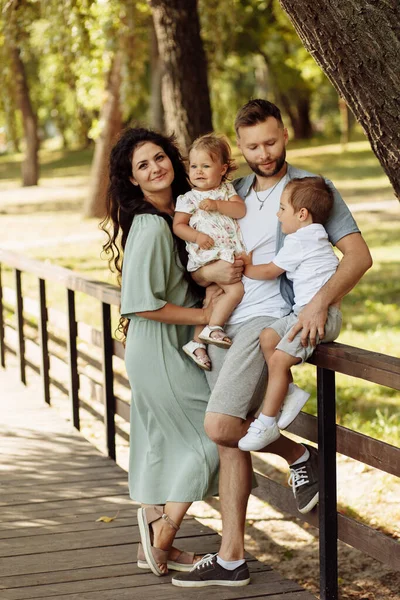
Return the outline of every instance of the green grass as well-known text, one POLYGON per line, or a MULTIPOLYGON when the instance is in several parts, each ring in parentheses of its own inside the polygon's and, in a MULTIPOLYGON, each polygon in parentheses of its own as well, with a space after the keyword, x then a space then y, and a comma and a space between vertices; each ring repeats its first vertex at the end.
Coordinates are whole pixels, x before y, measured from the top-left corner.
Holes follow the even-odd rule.
MULTIPOLYGON (((93 153, 93 149, 79 150, 54 150, 52 151, 44 149, 39 152, 40 172, 40 183, 45 179, 61 177, 82 176, 88 176, 93 153)), ((0 185, 8 182, 17 187, 21 174, 21 163, 23 156, 20 154, 0 156, 0 185)))
MULTIPOLYGON (((400 281, 399 277, 400 247, 400 211, 382 212, 358 212, 355 216, 373 255, 374 265, 357 286, 343 301, 344 326, 338 342, 399 357, 400 319, 400 281)), ((62 239, 69 234, 92 235, 98 231, 98 221, 93 219, 82 219, 76 204, 54 202, 54 206, 47 203, 40 206, 8 207, 0 215, 2 242, 20 240, 28 242, 28 248, 22 252, 35 258, 76 270, 91 279, 115 283, 115 279, 108 269, 107 262, 101 258, 101 239, 67 243, 62 239), (34 245, 39 239, 60 238, 60 243, 42 247, 34 245)), ((351 143, 343 153, 339 144, 322 145, 319 139, 303 148, 293 144, 287 158, 292 164, 314 172, 320 172, 332 179, 348 202, 378 201, 393 198, 393 191, 378 162, 365 140, 351 143)), ((396 445, 400 442, 400 393, 359 379, 337 375, 337 411, 340 424, 396 445)), ((88 178, 92 151, 54 152, 43 150, 41 154, 41 183, 48 185, 71 186, 76 179, 88 178)), ((20 156, 1 156, 0 161, 0 190, 18 186, 20 156)), ((316 413, 315 369, 310 364, 294 369, 295 382, 309 390, 312 396, 306 407, 307 412, 316 413)), ((78 318, 96 326, 100 326, 100 306, 82 295, 77 295, 78 318)), ((65 290, 54 284, 48 284, 48 294, 51 305, 65 311, 65 290)), ((24 278, 24 292, 37 298, 37 281, 27 274, 24 278)), ((7 285, 14 286, 11 273, 6 272, 4 278, 7 285)), ((247 165, 240 161, 239 176, 248 172, 247 165)), ((113 325, 117 324, 117 314, 115 310, 113 325)))

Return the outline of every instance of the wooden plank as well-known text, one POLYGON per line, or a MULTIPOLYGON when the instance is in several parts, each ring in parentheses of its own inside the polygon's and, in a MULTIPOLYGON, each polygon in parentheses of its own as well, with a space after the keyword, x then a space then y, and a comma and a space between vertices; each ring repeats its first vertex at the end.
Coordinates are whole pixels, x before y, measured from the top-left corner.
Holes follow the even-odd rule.
MULTIPOLYGON (((65 522, 60 522, 61 518, 57 518, 57 524, 51 524, 45 519, 33 521, 21 527, 21 522, 10 522, 1 526, 0 533, 0 540, 7 539, 18 539, 33 536, 38 536, 53 533, 59 533, 77 531, 84 531, 98 528, 99 523, 95 522, 99 517, 104 516, 97 511, 92 513, 68 517, 63 517, 68 520, 65 522)), ((104 525, 111 528, 125 526, 136 526, 136 509, 119 511, 115 513, 106 515, 111 517, 117 515, 116 519, 110 523, 104 525)))
MULTIPOLYGON (((136 564, 135 555, 129 563, 114 564, 106 565, 99 567, 81 568, 70 570, 42 572, 41 573, 13 576, 0 576, 0 589, 12 590, 14 588, 24 588, 36 586, 42 586, 54 584, 74 582, 80 582, 89 580, 102 579, 110 577, 117 577, 123 575, 145 574, 146 570, 139 569, 136 564)), ((247 561, 251 572, 266 571, 272 569, 269 565, 259 562, 253 557, 249 557, 247 561)))
MULTIPOLYGON (((96 518, 91 522, 80 523, 74 526, 55 526, 40 535, 33 535, 4 540, 0 540, 0 557, 6 557, 33 554, 44 552, 56 552, 62 550, 69 550, 140 542, 140 538, 136 520, 131 517, 126 519, 118 518, 110 523, 96 522, 96 518)), ((180 529, 178 538, 184 538, 196 536, 217 535, 214 531, 202 526, 192 519, 180 529)))
MULTIPOLYGON (((15 575, 43 572, 47 568, 52 571, 60 571, 68 569, 85 568, 95 566, 102 566, 110 564, 129 563, 136 557, 137 544, 132 542, 131 536, 131 543, 127 543, 112 545, 107 545, 106 541, 104 546, 78 549, 43 552, 39 554, 29 554, 21 556, 4 557, 0 559, 0 572, 15 575)), ((220 538, 218 534, 208 536, 183 538, 180 547, 186 550, 202 553, 217 552, 220 545, 220 538)))
MULTIPOLYGON (((28 517, 32 519, 58 517, 59 515, 76 514, 93 511, 93 498, 85 498, 85 499, 57 501, 38 504, 33 507, 28 505, 16 507, 5 507, 0 511, 1 515, 1 522, 22 520, 26 520, 28 517)), ((108 496, 97 497, 96 506, 102 507, 102 511, 109 511, 113 514, 121 507, 128 507, 132 505, 132 501, 128 495, 124 496, 108 496)))
MULTIPOLYGON (((78 515, 81 519, 76 519, 72 522, 52 524, 53 525, 37 524, 36 526, 16 528, 14 523, 13 527, 6 530, 0 531, 0 539, 7 539, 9 540, 34 537, 50 534, 58 534, 74 532, 80 532, 103 529, 105 530, 128 526, 133 527, 137 526, 136 509, 129 511, 123 511, 117 514, 116 518, 111 523, 97 522, 97 519, 103 515, 98 512, 87 515, 78 515)), ((177 536, 178 538, 183 537, 188 537, 196 535, 207 535, 214 534, 214 531, 200 524, 195 519, 188 519, 183 522, 177 536)), ((105 516, 115 516, 110 514, 105 516)))
POLYGON ((400 359, 398 358, 341 344, 336 343, 323 344, 319 345, 308 362, 317 366, 355 377, 370 381, 381 385, 395 389, 400 390, 400 359))
POLYGON ((17 493, 3 494, 0 502, 0 506, 5 506, 9 505, 18 506, 23 506, 29 503, 29 509, 33 508, 32 505, 43 503, 51 501, 56 497, 58 501, 83 498, 95 498, 106 495, 122 495, 128 493, 128 481, 120 481, 117 479, 106 484, 89 481, 84 484, 75 483, 68 486, 56 486, 55 490, 50 487, 43 486, 39 488, 28 489, 25 493, 17 493))
MULTIPOLYGON (((400 449, 394 446, 341 426, 337 425, 336 429, 337 435, 337 451, 342 454, 381 470, 400 477, 400 449)), ((302 412, 288 428, 289 431, 306 439, 314 442, 318 442, 317 427, 317 417, 302 412)))
MULTIPOLYGON (((115 591, 126 589, 133 589, 133 597, 140 597, 137 588, 151 588, 155 599, 159 596, 158 586, 167 586, 173 589, 170 583, 172 575, 155 580, 155 576, 146 570, 141 573, 136 568, 132 574, 123 574, 116 576, 101 577, 84 581, 63 583, 24 588, 15 588, 7 592, 7 599, 12 600, 22 600, 30 598, 42 598, 50 595, 59 597, 68 594, 72 597, 82 594, 94 592, 112 592, 114 598, 115 591)), ((246 597, 254 597, 255 590, 250 589, 255 585, 260 588, 263 584, 274 591, 299 591, 299 586, 292 582, 283 581, 280 575, 251 561, 249 568, 253 584, 247 590, 246 597)), ((175 589, 175 594, 179 594, 179 599, 182 594, 188 594, 190 590, 181 590, 175 589)), ((241 590, 241 598, 246 593, 241 590)), ((199 591, 195 590, 196 596, 199 591)))
POLYGON ((44 486, 50 486, 67 485, 78 482, 84 483, 91 481, 98 481, 127 478, 127 473, 121 469, 115 469, 112 464, 106 466, 100 464, 92 468, 91 467, 84 469, 72 469, 63 472, 62 474, 55 471, 48 470, 47 473, 43 473, 42 469, 38 472, 32 471, 28 472, 24 470, 23 474, 20 472, 16 473, 12 472, 7 473, 7 483, 8 491, 12 490, 15 493, 24 493, 25 488, 33 485, 37 488, 44 486))
MULTIPOLYGON (((338 539, 365 553, 395 570, 400 570, 400 545, 398 541, 354 520, 338 513, 338 539)), ((294 498, 291 490, 263 475, 257 473, 258 487, 252 493, 256 496, 282 511, 296 516, 296 518, 309 523, 318 529, 318 507, 314 508, 311 512, 304 515, 298 512, 296 508, 294 498)))

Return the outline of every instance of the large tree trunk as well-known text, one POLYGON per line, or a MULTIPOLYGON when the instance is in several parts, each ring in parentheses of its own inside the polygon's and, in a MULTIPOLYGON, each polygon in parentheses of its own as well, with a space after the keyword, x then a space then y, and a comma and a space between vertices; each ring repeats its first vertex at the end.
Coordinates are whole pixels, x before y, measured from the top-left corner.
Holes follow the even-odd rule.
POLYGON ((122 116, 120 103, 121 70, 122 60, 122 56, 119 51, 115 56, 112 64, 108 79, 107 92, 107 97, 101 111, 100 121, 104 124, 100 135, 96 142, 94 155, 91 168, 90 183, 89 193, 84 206, 84 216, 89 217, 103 218, 106 213, 106 198, 109 174, 108 167, 109 156, 111 148, 116 138, 122 127, 122 116))
POLYGON ((161 89, 162 83, 162 60, 159 53, 157 38, 154 26, 152 26, 151 35, 151 57, 150 63, 151 72, 150 76, 151 78, 150 85, 151 89, 150 94, 149 120, 151 127, 161 132, 164 130, 164 114, 161 89))
POLYGON ((153 13, 154 24, 160 53, 163 63, 162 95, 165 115, 165 122, 169 132, 175 132, 181 151, 186 152, 191 142, 198 136, 212 130, 211 109, 207 76, 207 62, 200 34, 200 26, 197 8, 197 0, 149 0, 153 13))
POLYGON ((396 196, 400 198, 400 138, 399 113, 400 81, 399 71, 400 39, 398 33, 400 18, 400 6, 399 2, 376 0, 280 0, 281 5, 288 14, 305 46, 329 78, 339 93, 345 100, 367 134, 373 150, 381 163, 393 186, 396 196))
POLYGON ((22 181, 24 187, 37 185, 39 177, 39 165, 38 161, 39 141, 37 127, 37 118, 31 102, 25 69, 24 65, 21 59, 19 48, 13 45, 10 48, 10 53, 15 79, 15 83, 17 102, 22 115, 25 143, 25 156, 22 165, 22 181))

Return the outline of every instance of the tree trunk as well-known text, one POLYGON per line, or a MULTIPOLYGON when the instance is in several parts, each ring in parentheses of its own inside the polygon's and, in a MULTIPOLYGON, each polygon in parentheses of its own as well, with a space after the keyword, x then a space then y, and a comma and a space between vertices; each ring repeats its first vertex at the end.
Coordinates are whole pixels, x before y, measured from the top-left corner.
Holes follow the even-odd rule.
POLYGON ((108 164, 110 151, 116 137, 121 130, 122 126, 122 116, 120 104, 121 71, 122 61, 122 54, 118 51, 114 58, 108 78, 107 93, 107 97, 101 111, 100 122, 104 123, 101 133, 95 144, 95 150, 91 168, 90 183, 89 193, 84 206, 84 216, 89 217, 103 218, 106 213, 106 199, 109 173, 108 172, 108 164))
POLYGON ((297 135, 298 139, 309 139, 312 137, 313 131, 312 123, 310 117, 310 96, 305 95, 298 98, 296 102, 297 114, 297 135))
POLYGON ((162 60, 159 53, 156 34, 153 26, 152 25, 151 38, 151 58, 150 63, 151 73, 150 77, 151 77, 150 85, 151 89, 150 101, 149 120, 151 127, 161 132, 164 130, 164 114, 161 89, 162 83, 162 60))
POLYGON ((34 111, 30 98, 25 68, 21 58, 19 48, 11 45, 10 52, 15 78, 16 95, 18 107, 21 111, 23 124, 25 143, 25 156, 22 165, 22 184, 24 187, 37 185, 39 177, 39 165, 38 161, 39 141, 37 129, 37 117, 34 111))
POLYGON ((292 105, 288 94, 278 91, 279 100, 290 120, 293 131, 294 139, 298 140, 311 138, 313 131, 310 115, 310 97, 305 95, 301 95, 301 92, 294 89, 291 96, 296 102, 292 105), (297 93, 297 99, 295 97, 297 93))
POLYGON ((399 59, 400 53, 400 39, 398 33, 398 25, 400 21, 400 3, 389 0, 328 0, 280 0, 281 5, 288 14, 305 46, 329 78, 339 93, 344 99, 365 131, 375 153, 389 178, 397 197, 400 198, 400 130, 398 118, 398 105, 400 94, 399 59))
POLYGON ((191 143, 197 136, 212 131, 211 109, 207 76, 207 62, 200 34, 200 26, 197 8, 197 0, 148 0, 153 12, 153 18, 159 49, 163 62, 162 95, 165 117, 165 122, 169 132, 175 132, 181 150, 185 153, 191 143))
POLYGON ((349 110, 346 103, 344 99, 339 96, 338 99, 338 103, 340 118, 340 142, 344 149, 350 140, 350 127, 349 110))

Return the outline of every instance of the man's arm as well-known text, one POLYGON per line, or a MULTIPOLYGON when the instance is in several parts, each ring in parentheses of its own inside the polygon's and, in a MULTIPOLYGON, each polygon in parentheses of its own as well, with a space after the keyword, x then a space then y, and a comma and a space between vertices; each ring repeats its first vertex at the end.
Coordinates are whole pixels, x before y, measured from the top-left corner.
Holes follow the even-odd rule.
POLYGON ((372 265, 372 258, 368 248, 360 233, 352 233, 342 238, 336 243, 336 247, 342 252, 343 256, 335 273, 298 315, 298 322, 291 330, 289 340, 293 339, 298 332, 302 330, 301 341, 302 345, 306 346, 309 338, 312 345, 316 344, 316 332, 322 340, 324 336, 324 328, 329 306, 339 301, 356 285, 363 275, 372 265))

